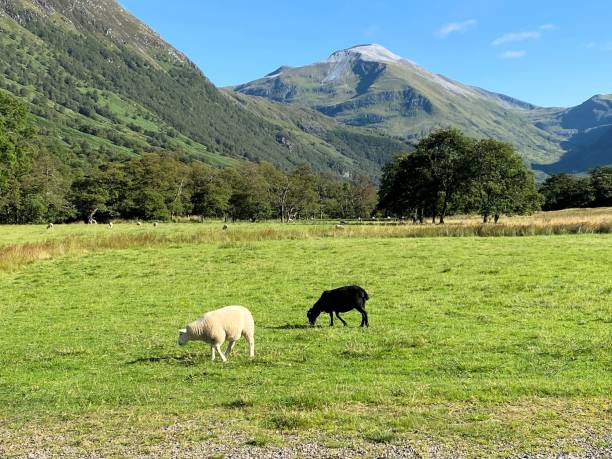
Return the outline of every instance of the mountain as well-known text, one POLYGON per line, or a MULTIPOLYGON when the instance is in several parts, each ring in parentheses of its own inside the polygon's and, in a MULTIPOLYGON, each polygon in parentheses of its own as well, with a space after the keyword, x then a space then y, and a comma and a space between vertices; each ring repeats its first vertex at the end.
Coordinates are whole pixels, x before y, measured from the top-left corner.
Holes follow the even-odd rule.
POLYGON ((594 98, 573 109, 538 107, 511 97, 464 84, 431 72, 379 45, 371 44, 358 46, 334 52, 325 60, 309 65, 294 68, 283 66, 263 78, 231 88, 237 92, 302 107, 309 107, 349 125, 375 128, 389 134, 410 139, 418 139, 437 127, 453 125, 474 136, 488 136, 514 144, 525 159, 535 167, 545 168, 554 163, 563 168, 563 158, 571 154, 576 156, 572 169, 584 170, 595 162, 612 162, 612 156, 604 143, 602 154, 589 159, 573 146, 584 135, 590 136, 593 129, 603 129, 610 124, 610 96, 594 98))
POLYGON ((553 112, 540 116, 536 115, 533 119, 535 123, 563 138, 561 145, 566 152, 560 160, 553 164, 541 164, 534 166, 540 170, 550 173, 557 172, 581 172, 600 165, 607 165, 612 164, 612 95, 596 95, 578 106, 553 112))
POLYGON ((248 102, 246 97, 239 99, 215 87, 187 57, 164 41, 160 36, 125 10, 115 0, 0 0, 0 88, 20 97, 29 104, 41 136, 51 149, 68 162, 81 165, 129 156, 149 151, 182 151, 189 157, 203 160, 212 164, 230 164, 238 160, 267 160, 283 167, 290 167, 307 161, 317 169, 341 174, 364 173, 373 176, 379 173, 381 163, 393 153, 408 149, 406 141, 366 129, 348 127, 311 110, 292 111, 290 116, 280 116, 277 109, 254 109, 261 101, 248 102), (372 158, 372 150, 380 153, 379 157, 372 158), (318 125, 317 129, 309 129, 310 124, 318 125))

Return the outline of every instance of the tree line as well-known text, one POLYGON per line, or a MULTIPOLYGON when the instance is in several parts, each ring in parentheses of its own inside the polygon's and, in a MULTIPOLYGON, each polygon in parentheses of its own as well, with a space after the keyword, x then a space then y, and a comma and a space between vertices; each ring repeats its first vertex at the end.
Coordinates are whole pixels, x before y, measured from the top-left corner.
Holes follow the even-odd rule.
POLYGON ((444 223, 446 216, 452 213, 480 213, 485 223, 492 217, 496 222, 501 215, 524 214, 540 209, 541 197, 536 188, 534 177, 513 147, 506 143, 490 139, 474 139, 466 136, 458 130, 450 128, 437 130, 418 142, 414 152, 398 156, 384 167, 379 193, 378 209, 388 215, 410 217, 415 221, 422 221, 429 217, 433 223, 444 223))
POLYGON ((284 171, 267 162, 243 162, 235 167, 215 167, 191 159, 180 153, 146 153, 126 159, 120 158, 86 165, 63 160, 40 143, 29 119, 26 107, 20 100, 0 92, 0 223, 60 222, 121 219, 166 220, 174 217, 190 215, 231 219, 254 220, 277 218, 283 221, 310 218, 352 218, 369 216, 376 205, 376 187, 367 176, 356 176, 349 179, 342 179, 332 174, 315 172, 309 165, 301 165, 290 171, 284 171))
POLYGON ((612 167, 599 167, 585 177, 560 174, 549 177, 537 192, 533 175, 511 145, 491 139, 473 139, 454 129, 444 129, 433 132, 417 144, 413 152, 398 155, 385 165, 379 189, 366 175, 343 179, 333 174, 317 172, 305 163, 287 172, 267 162, 243 162, 234 167, 214 167, 192 159, 181 152, 145 153, 126 158, 121 157, 74 161, 48 149, 39 139, 31 123, 26 105, 18 99, 0 92, 0 223, 60 222, 123 219, 163 220, 189 215, 237 220, 260 220, 276 218, 282 221, 316 218, 366 218, 376 213, 389 216, 408 217, 422 222, 428 217, 433 222, 444 223, 446 216, 455 213, 479 213, 485 222, 498 219, 501 215, 526 214, 542 207, 547 210, 575 207, 612 205, 612 167))
POLYGON ((612 166, 602 166, 594 169, 587 175, 580 176, 563 173, 553 175, 546 179, 540 188, 540 191, 544 198, 543 210, 558 210, 567 208, 582 207, 605 207, 612 206, 612 166))

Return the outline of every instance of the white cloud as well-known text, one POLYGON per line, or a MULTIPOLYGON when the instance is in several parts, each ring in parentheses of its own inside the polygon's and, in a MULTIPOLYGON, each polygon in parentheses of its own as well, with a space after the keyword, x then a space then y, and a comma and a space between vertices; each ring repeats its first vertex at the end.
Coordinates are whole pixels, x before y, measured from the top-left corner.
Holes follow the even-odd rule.
POLYGON ((612 41, 607 41, 609 42, 589 42, 584 46, 588 49, 594 49, 604 51, 612 51, 612 41))
POLYGON ((544 24, 539 27, 542 30, 546 30, 546 31, 559 29, 558 28, 558 26, 554 24, 548 23, 549 24, 544 24))
POLYGON ((510 51, 506 51, 499 54, 498 57, 504 59, 515 59, 524 57, 527 54, 525 50, 512 50, 510 51))
POLYGON ((437 31, 437 35, 443 38, 454 32, 463 32, 477 24, 477 21, 473 19, 469 19, 469 20, 447 24, 442 27, 437 31))
POLYGON ((508 33, 501 36, 496 39, 491 43, 494 47, 505 43, 525 41, 526 40, 539 38, 541 36, 541 32, 537 31, 528 31, 526 32, 518 32, 508 33))

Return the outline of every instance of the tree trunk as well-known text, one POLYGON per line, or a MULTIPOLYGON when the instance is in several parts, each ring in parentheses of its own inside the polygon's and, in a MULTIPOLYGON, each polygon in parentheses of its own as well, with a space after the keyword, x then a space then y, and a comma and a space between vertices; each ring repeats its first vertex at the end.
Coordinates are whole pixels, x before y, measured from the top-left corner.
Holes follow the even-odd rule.
POLYGON ((88 217, 88 224, 92 224, 97 223, 95 219, 94 220, 94 215, 95 215, 98 209, 99 208, 95 208, 90 214, 88 217))
POLYGON ((487 214, 483 214, 483 223, 487 223, 488 221, 488 216, 487 214))
POLYGON ((494 217, 494 223, 497 224, 500 217, 499 214, 495 214, 494 217))
POLYGON ((439 222, 440 224, 444 224, 445 215, 447 210, 447 202, 446 197, 445 197, 442 210, 440 215, 439 222))

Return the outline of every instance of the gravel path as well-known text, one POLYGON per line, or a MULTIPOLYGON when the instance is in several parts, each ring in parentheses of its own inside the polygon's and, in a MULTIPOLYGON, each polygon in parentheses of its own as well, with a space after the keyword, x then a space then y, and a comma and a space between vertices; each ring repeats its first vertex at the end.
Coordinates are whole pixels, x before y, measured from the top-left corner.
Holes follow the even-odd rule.
MULTIPOLYGON (((145 455, 135 449, 127 448, 115 451, 110 456, 115 457, 126 457, 142 459, 165 458, 188 458, 260 459, 337 458, 341 459, 364 458, 388 459, 395 458, 459 458, 465 456, 454 454, 442 454, 439 449, 433 448, 421 455, 408 445, 396 444, 358 444, 336 448, 332 448, 316 443, 301 443, 278 447, 260 447, 247 445, 233 446, 220 445, 209 442, 202 442, 186 446, 178 444, 162 444, 151 447, 145 455)), ((598 447, 580 443, 576 445, 585 450, 581 453, 570 453, 561 451, 541 453, 528 453, 509 456, 514 459, 612 459, 612 447, 598 447)), ((21 455, 15 456, 4 455, 0 446, 0 458, 16 457, 29 459, 74 458, 100 459, 108 456, 98 453, 83 453, 83 451, 68 447, 57 450, 41 449, 29 451, 21 455)))

